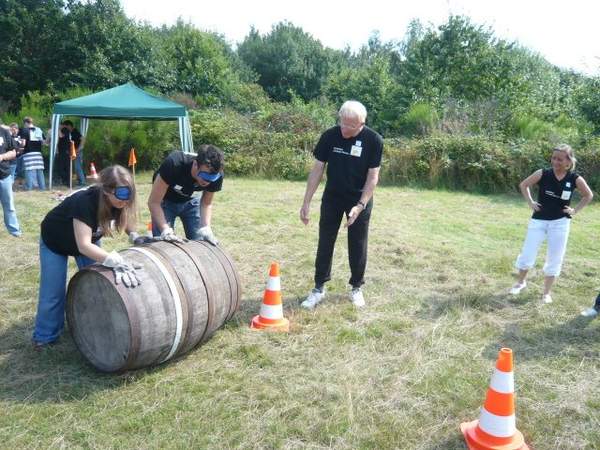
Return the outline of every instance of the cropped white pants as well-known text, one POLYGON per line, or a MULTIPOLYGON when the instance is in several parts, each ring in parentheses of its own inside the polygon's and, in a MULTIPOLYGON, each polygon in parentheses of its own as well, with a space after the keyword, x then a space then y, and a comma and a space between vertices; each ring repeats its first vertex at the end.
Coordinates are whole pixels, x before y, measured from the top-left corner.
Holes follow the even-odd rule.
POLYGON ((540 246, 545 239, 547 239, 547 249, 546 260, 543 269, 545 275, 557 277, 561 271, 562 264, 566 250, 570 227, 570 219, 565 217, 560 219, 552 220, 548 220, 530 219, 526 237, 521 252, 517 258, 516 263, 516 268, 520 270, 528 270, 534 266, 536 257, 540 246))

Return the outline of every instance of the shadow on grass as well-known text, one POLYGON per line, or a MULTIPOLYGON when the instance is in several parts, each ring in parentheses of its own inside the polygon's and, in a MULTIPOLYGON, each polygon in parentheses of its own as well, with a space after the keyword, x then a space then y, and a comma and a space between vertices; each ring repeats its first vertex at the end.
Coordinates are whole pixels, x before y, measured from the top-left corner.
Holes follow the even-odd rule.
POLYGON ((418 317, 424 319, 435 319, 447 314, 457 313, 463 310, 468 309, 477 310, 485 313, 500 310, 508 307, 519 306, 527 303, 530 300, 524 296, 511 296, 504 292, 496 293, 484 292, 480 290, 470 289, 465 289, 455 293, 451 296, 441 294, 428 297, 417 314, 418 317))
POLYGON ((508 347, 514 350, 516 359, 531 360, 554 358, 573 358, 580 359, 585 357, 596 359, 600 357, 600 348, 597 344, 600 340, 600 327, 593 319, 580 316, 576 316, 568 321, 554 326, 542 327, 514 324, 507 326, 503 334, 494 345, 488 346, 483 353, 492 360, 496 358, 501 347, 508 347))
POLYGON ((14 324, 0 334, 0 400, 21 403, 35 403, 50 402, 61 403, 81 400, 100 391, 115 389, 126 383, 129 384, 141 379, 150 373, 162 370, 165 365, 116 374, 101 373, 88 363, 76 347, 68 330, 64 331, 56 345, 50 346, 39 351, 34 350, 31 342, 32 322, 24 321, 14 324))

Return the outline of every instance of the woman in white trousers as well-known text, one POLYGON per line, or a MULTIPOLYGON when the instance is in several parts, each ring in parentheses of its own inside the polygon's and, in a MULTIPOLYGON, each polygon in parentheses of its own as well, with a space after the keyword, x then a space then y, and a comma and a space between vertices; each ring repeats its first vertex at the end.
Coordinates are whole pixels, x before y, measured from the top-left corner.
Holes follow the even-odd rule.
POLYGON ((516 261, 516 267, 519 271, 517 283, 510 289, 510 294, 517 295, 527 286, 526 279, 529 270, 533 267, 539 248, 543 241, 547 239, 547 250, 546 259, 543 269, 545 276, 542 303, 552 303, 551 288, 556 278, 560 273, 566 249, 569 233, 571 218, 584 208, 593 198, 593 194, 583 177, 574 172, 576 160, 572 149, 569 145, 561 144, 553 149, 551 160, 551 168, 538 170, 519 183, 520 190, 533 212, 522 249, 516 261), (574 208, 570 206, 572 193, 576 188, 580 191, 581 199, 574 208), (533 200, 529 188, 538 184, 539 192, 537 201, 533 200))

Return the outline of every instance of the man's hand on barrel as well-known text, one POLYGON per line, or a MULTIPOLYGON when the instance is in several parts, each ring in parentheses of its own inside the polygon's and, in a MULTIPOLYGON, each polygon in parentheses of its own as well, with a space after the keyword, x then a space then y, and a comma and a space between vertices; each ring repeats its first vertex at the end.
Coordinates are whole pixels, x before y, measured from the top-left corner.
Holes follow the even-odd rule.
POLYGON ((103 266, 111 268, 113 270, 115 277, 115 284, 119 284, 121 282, 127 287, 135 287, 141 284, 141 282, 137 275, 136 270, 143 268, 139 264, 127 262, 120 254, 115 251, 110 252, 102 263, 103 266))
POLYGON ((206 241, 215 246, 218 244, 218 241, 214 235, 210 226, 203 226, 205 227, 201 227, 198 231, 198 239, 206 241))
POLYGON ((184 240, 176 235, 171 227, 166 227, 162 232, 160 238, 164 241, 177 243, 181 243, 185 242, 184 240))

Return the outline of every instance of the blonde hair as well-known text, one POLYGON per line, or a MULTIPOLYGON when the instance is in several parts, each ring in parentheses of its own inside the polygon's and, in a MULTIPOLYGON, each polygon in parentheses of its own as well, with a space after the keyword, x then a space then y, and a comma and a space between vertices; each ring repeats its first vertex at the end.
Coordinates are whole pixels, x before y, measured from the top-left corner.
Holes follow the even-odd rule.
POLYGON ((575 157, 574 152, 571 146, 567 144, 559 144, 553 148, 553 152, 556 151, 564 152, 571 163, 571 165, 570 170, 574 170, 576 165, 577 161, 575 157))
POLYGON ((118 165, 114 165, 106 168, 100 172, 98 185, 103 193, 100 196, 98 212, 98 224, 103 230, 105 235, 112 236, 111 222, 114 218, 114 227, 119 233, 125 230, 128 226, 133 229, 136 224, 136 189, 130 172, 122 166, 118 165), (130 188, 131 192, 131 196, 124 208, 116 210, 116 215, 107 195, 112 194, 117 186, 126 186, 130 188))

